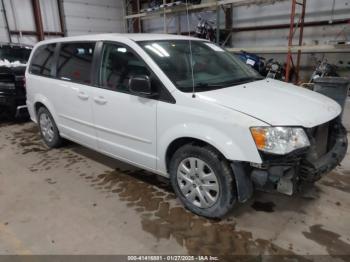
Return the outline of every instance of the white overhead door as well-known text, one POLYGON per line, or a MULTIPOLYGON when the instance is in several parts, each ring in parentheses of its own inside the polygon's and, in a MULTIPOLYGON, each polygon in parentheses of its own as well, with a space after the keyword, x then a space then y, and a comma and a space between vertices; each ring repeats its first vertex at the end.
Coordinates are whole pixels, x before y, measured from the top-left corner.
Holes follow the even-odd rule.
POLYGON ((67 36, 102 33, 119 33, 124 32, 123 9, 122 1, 108 0, 102 0, 98 1, 94 0, 64 0, 63 3, 65 15, 67 31, 67 36))

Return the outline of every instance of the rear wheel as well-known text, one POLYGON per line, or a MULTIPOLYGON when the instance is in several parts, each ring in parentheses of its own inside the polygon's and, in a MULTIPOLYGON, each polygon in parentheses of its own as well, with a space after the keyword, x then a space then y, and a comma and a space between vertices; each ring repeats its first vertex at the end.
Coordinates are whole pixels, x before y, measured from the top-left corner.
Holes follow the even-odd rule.
POLYGON ((41 135, 46 145, 50 148, 55 148, 59 147, 62 143, 62 139, 59 134, 59 131, 52 116, 49 111, 45 107, 41 107, 38 111, 38 122, 40 130, 41 135))
POLYGON ((170 169, 171 183, 176 194, 187 209, 198 215, 210 218, 219 218, 224 216, 232 207, 236 201, 236 194, 232 172, 226 159, 223 158, 216 150, 209 146, 202 147, 190 144, 182 147, 176 151, 171 160, 170 165, 170 169))

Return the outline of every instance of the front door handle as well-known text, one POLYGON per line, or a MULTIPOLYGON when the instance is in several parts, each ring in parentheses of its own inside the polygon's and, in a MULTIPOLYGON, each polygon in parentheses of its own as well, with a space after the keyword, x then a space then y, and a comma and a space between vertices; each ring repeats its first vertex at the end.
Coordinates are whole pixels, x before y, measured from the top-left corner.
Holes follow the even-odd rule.
POLYGON ((95 97, 94 100, 97 104, 102 105, 106 104, 107 102, 107 101, 104 97, 100 96, 99 97, 95 97))
POLYGON ((84 92, 80 91, 78 94, 78 97, 83 100, 88 100, 89 96, 84 92))

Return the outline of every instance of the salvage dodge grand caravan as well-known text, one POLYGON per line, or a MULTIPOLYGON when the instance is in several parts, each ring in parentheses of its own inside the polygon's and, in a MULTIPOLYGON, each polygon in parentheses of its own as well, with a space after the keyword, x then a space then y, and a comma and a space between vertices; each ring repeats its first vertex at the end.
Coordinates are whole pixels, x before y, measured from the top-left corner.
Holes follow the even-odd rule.
POLYGON ((137 34, 108 34, 102 35, 64 38, 40 42, 33 50, 26 73, 27 94, 27 104, 31 119, 39 125, 42 137, 49 148, 58 147, 64 138, 71 140, 107 155, 169 178, 176 194, 183 204, 194 213, 207 217, 223 217, 236 202, 244 202, 251 197, 254 189, 274 191, 292 195, 302 182, 313 182, 337 166, 345 156, 347 148, 346 131, 338 119, 342 109, 336 102, 320 94, 284 82, 264 79, 233 55, 216 45, 201 39, 171 35, 137 34))

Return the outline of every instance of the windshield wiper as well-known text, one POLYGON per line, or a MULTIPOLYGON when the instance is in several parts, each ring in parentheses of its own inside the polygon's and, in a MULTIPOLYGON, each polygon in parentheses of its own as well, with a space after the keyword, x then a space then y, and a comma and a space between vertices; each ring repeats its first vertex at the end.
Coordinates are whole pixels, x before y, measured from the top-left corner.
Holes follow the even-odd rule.
POLYGON ((261 80, 262 80, 265 78, 258 76, 254 77, 245 77, 239 78, 229 82, 231 84, 239 84, 251 82, 261 80))
MULTIPOLYGON (((195 85, 194 87, 195 91, 207 90, 218 89, 228 87, 234 85, 236 85, 250 82, 265 79, 262 77, 244 77, 233 80, 219 83, 208 83, 200 82, 196 84, 195 85)), ((193 88, 193 86, 184 86, 186 87, 181 87, 188 90, 193 88)))
POLYGON ((205 83, 199 82, 201 83, 197 83, 195 86, 195 88, 220 88, 225 86, 222 84, 215 84, 205 83))
MULTIPOLYGON (((213 84, 200 82, 200 83, 195 84, 195 87, 194 85, 195 90, 200 89, 209 89, 222 88, 226 86, 222 84, 213 84)), ((191 86, 187 86, 183 88, 189 89, 194 87, 191 86)))

